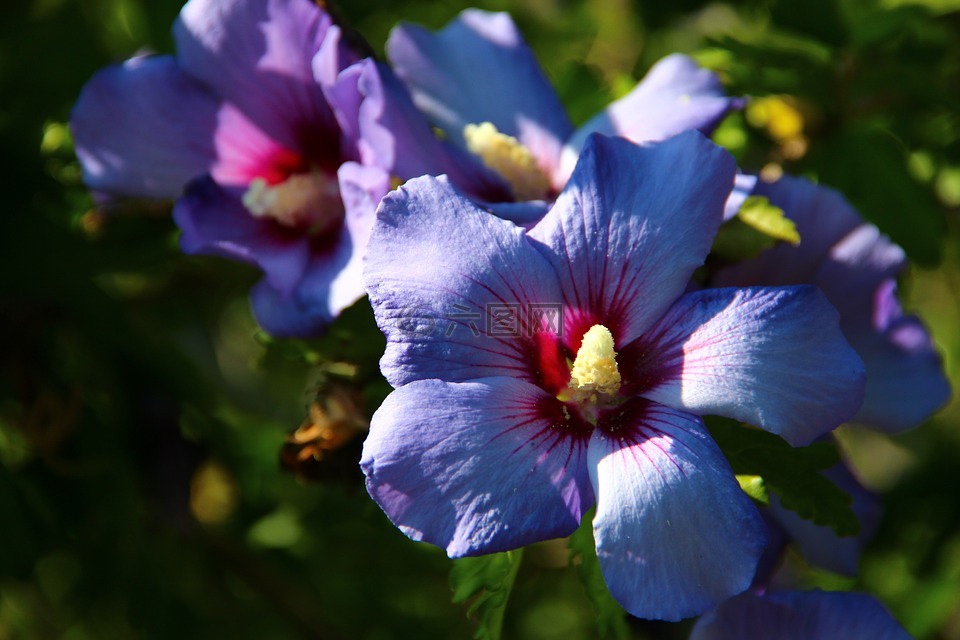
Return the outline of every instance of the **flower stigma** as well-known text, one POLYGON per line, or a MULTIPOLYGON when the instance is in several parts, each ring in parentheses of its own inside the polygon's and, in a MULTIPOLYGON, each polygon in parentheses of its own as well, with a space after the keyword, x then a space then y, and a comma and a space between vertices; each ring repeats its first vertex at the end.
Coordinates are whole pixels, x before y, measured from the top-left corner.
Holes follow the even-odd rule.
POLYGON ((515 197, 519 200, 538 200, 547 198, 550 188, 549 179, 539 165, 533 153, 516 138, 502 133, 490 121, 477 124, 469 124, 464 127, 463 134, 469 151, 479 157, 487 167, 499 174, 509 185, 515 197))
POLYGON ((621 380, 614 349, 614 341, 611 333, 605 326, 597 324, 592 326, 584 335, 572 367, 569 388, 574 399, 583 404, 609 403, 614 400, 620 388, 621 380))
POLYGON ((344 210, 336 178, 332 179, 321 172, 314 171, 307 173, 294 174, 284 181, 271 186, 262 178, 254 178, 242 198, 243 204, 255 218, 273 218, 282 225, 295 228, 307 228, 311 235, 321 234, 331 229, 343 218, 344 210))

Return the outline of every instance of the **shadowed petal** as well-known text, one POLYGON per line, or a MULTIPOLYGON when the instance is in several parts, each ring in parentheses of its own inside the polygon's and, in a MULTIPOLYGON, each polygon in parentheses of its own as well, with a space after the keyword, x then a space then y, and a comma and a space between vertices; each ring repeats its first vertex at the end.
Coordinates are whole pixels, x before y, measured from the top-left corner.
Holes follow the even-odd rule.
POLYGON ((769 197, 770 202, 784 210, 787 217, 794 221, 801 240, 798 246, 782 243, 761 253, 758 257, 727 268, 720 272, 714 280, 715 286, 743 286, 813 284, 818 272, 835 245, 864 221, 838 192, 820 187, 805 179, 785 176, 776 182, 768 183, 761 180, 757 182, 752 195, 769 197))
POLYGON ((713 72, 700 67, 690 58, 681 54, 673 54, 657 62, 630 93, 614 102, 576 131, 564 148, 562 162, 567 174, 572 170, 581 149, 590 133, 596 132, 608 136, 619 136, 635 142, 663 140, 687 130, 696 129, 708 135, 729 111, 742 107, 743 99, 727 97, 719 80, 713 72))
POLYGON ((285 147, 295 149, 307 146, 322 146, 329 142, 309 139, 319 135, 337 141, 335 122, 314 74, 313 58, 324 46, 338 49, 341 68, 353 61, 339 42, 339 29, 332 25, 328 15, 308 0, 191 0, 184 7, 173 29, 179 60, 185 70, 232 104, 265 133, 285 147))
POLYGON ((182 231, 180 243, 184 253, 215 255, 254 264, 263 269, 270 286, 288 295, 299 284, 308 263, 310 250, 308 240, 300 234, 287 229, 272 221, 253 217, 242 203, 240 190, 223 188, 207 176, 198 179, 189 184, 183 196, 177 200, 173 213, 174 219, 182 231))
POLYGON ((619 410, 617 429, 612 433, 598 427, 588 446, 588 463, 597 498, 597 511, 593 523, 598 555, 604 578, 614 597, 632 616, 671 620, 697 615, 749 587, 766 544, 766 528, 756 508, 739 486, 723 454, 708 435, 699 417, 635 398, 619 410))
POLYGON ((314 251, 295 290, 285 294, 263 280, 252 292, 252 306, 259 324, 269 333, 278 337, 309 337, 321 334, 336 316, 364 295, 362 280, 363 259, 370 233, 374 223, 377 204, 389 188, 389 174, 375 167, 368 167, 353 163, 345 163, 339 170, 339 186, 345 209, 344 222, 335 239, 327 240, 333 245, 325 251, 314 251))
POLYGON ((867 373, 867 389, 863 406, 854 420, 872 427, 892 432, 915 426, 927 418, 948 400, 951 391, 942 369, 942 362, 926 330, 916 317, 904 315, 897 300, 894 279, 907 263, 902 249, 883 236, 875 226, 865 222, 838 192, 798 178, 785 177, 773 183, 758 183, 756 193, 766 195, 796 222, 801 238, 800 246, 778 245, 753 260, 722 270, 713 281, 718 285, 768 285, 806 283, 817 285, 840 313, 841 327, 850 344, 862 357, 867 373))
POLYGON ((529 359, 535 355, 529 324, 519 323, 517 333, 500 330, 493 320, 495 310, 517 308, 517 317, 524 319, 531 303, 560 303, 560 293, 553 270, 518 227, 481 210, 451 186, 445 178, 420 177, 410 181, 382 201, 370 243, 363 277, 378 323, 387 338, 387 347, 380 366, 390 384, 397 386, 423 377, 460 381, 497 375, 518 376, 533 381, 536 364, 529 359))
POLYGON ((550 174, 558 164, 561 146, 573 130, 563 107, 532 53, 509 16, 504 13, 489 13, 470 8, 435 35, 417 26, 401 25, 392 30, 386 46, 388 56, 401 80, 410 88, 415 102, 435 124, 445 130, 453 143, 464 147, 463 131, 466 124, 493 123, 500 132, 517 138, 540 159, 542 168, 550 174))
POLYGON ((903 314, 896 296, 896 284, 892 279, 882 284, 875 293, 875 327, 873 331, 857 331, 850 334, 851 345, 862 355, 867 371, 866 395, 861 410, 853 420, 884 431, 893 433, 915 426, 927 419, 947 402, 951 395, 950 384, 944 373, 942 360, 922 322, 915 316, 903 314))
POLYGON ((530 232, 530 237, 546 245, 544 252, 562 279, 565 311, 597 315, 612 332, 617 345, 629 343, 659 318, 688 285, 691 274, 704 261, 722 219, 725 202, 733 186, 735 164, 731 156, 696 132, 687 132, 662 143, 641 147, 623 140, 596 135, 589 140, 572 177, 552 208, 530 232))
POLYGON ((850 232, 831 249, 829 256, 810 283, 818 286, 837 309, 841 316, 841 326, 849 338, 859 331, 874 329, 874 294, 882 282, 896 277, 906 264, 905 254, 901 248, 891 242, 873 225, 863 224, 850 232))
POLYGON ((415 107, 406 89, 387 65, 364 59, 342 72, 335 86, 326 90, 343 129, 356 132, 361 159, 365 164, 379 166, 404 180, 423 175, 446 175, 457 187, 483 199, 506 199, 511 197, 511 192, 501 179, 481 164, 477 158, 438 139, 422 113, 415 107), (343 94, 353 97, 353 104, 344 104, 343 94))
POLYGON ((569 535, 576 529, 583 511, 592 507, 593 497, 584 462, 585 440, 572 438, 556 426, 559 402, 535 386, 507 378, 489 378, 467 383, 449 383, 436 380, 415 381, 394 391, 374 414, 361 462, 369 492, 389 517, 407 536, 443 547, 452 558, 517 548, 537 541, 569 535))
POLYGON ((744 594, 728 601, 698 621, 690 636, 690 640, 841 640, 910 640, 910 636, 876 599, 865 594, 842 592, 826 592, 817 590, 808 592, 784 592, 762 595, 744 594))
POLYGON ((94 190, 120 196, 177 197, 188 181, 207 172, 214 160, 213 134, 219 105, 218 100, 181 70, 173 58, 168 56, 134 58, 100 71, 86 84, 72 112, 70 125, 86 185, 94 190))
MULTIPOLYGON (((806 444, 853 416, 859 408, 863 397, 864 372, 861 360, 847 344, 838 327, 837 313, 818 290, 809 286, 781 288, 710 289, 684 295, 650 332, 624 350, 635 355, 631 373, 621 372, 640 395, 674 407, 702 414, 717 414, 758 425, 796 445, 806 444)), ((623 357, 623 362, 631 362, 632 355, 623 357)))

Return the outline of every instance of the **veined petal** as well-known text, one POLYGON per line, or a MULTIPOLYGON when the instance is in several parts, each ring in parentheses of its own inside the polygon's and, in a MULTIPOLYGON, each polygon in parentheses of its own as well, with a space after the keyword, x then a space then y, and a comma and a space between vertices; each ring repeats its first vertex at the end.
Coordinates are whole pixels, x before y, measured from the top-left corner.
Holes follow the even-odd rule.
POLYGON ((339 29, 331 24, 329 16, 309 0, 191 0, 184 7, 173 29, 179 61, 187 72, 204 83, 217 95, 231 103, 259 128, 280 144, 290 149, 315 148, 323 154, 323 148, 337 143, 336 124, 314 75, 313 59, 323 46, 339 47, 341 68, 353 61, 351 55, 339 43, 339 29))
POLYGON ((779 288, 711 289, 687 294, 679 300, 650 331, 634 344, 625 348, 621 361, 631 363, 632 372, 622 374, 634 392, 670 406, 702 414, 718 414, 763 427, 795 445, 806 444, 854 416, 863 399, 864 365, 839 331, 837 313, 814 286, 779 288))
POLYGON ((620 139, 594 135, 587 144, 572 177, 551 210, 530 230, 530 238, 545 244, 543 252, 559 274, 564 292, 565 313, 595 315, 612 332, 617 345, 627 344, 649 328, 686 289, 693 271, 703 263, 722 219, 725 202, 733 186, 735 164, 731 156, 696 132, 687 132, 664 142, 641 147, 620 139))
POLYGON ((85 86, 71 114, 70 127, 88 188, 114 195, 171 198, 178 196, 188 181, 209 171, 215 156, 213 140, 219 101, 183 71, 171 56, 137 57, 99 71, 85 86))
POLYGON ((572 126, 559 99, 509 15, 469 9, 436 34, 413 25, 400 25, 393 30, 386 45, 387 54, 402 81, 410 88, 415 103, 438 126, 445 130, 453 143, 464 147, 463 130, 466 125, 490 122, 502 133, 515 137, 540 160, 541 166, 549 175, 558 164, 562 144, 572 132, 572 126))
POLYGON ((489 378, 467 383, 451 383, 434 380, 415 381, 394 391, 374 414, 361 461, 369 493, 407 536, 443 547, 451 557, 489 553, 517 548, 537 541, 569 535, 576 529, 583 512, 592 506, 593 498, 584 460, 586 441, 570 437, 556 422, 560 402, 533 385, 507 378, 489 378))
POLYGON ((182 233, 180 240, 181 248, 185 253, 215 255, 254 264, 263 269, 270 286, 288 296, 300 282, 309 260, 310 249, 308 239, 289 230, 270 220, 258 219, 252 216, 241 201, 242 192, 237 189, 225 188, 219 185, 207 175, 190 183, 182 196, 175 204, 173 216, 182 233))
POLYGON ((390 384, 398 386, 417 379, 430 378, 458 381, 494 376, 514 376, 534 382, 539 368, 533 341, 536 337, 531 312, 541 303, 559 307, 561 297, 555 273, 518 227, 481 210, 451 186, 445 178, 420 177, 410 181, 383 199, 370 242, 363 280, 380 327, 388 339, 380 367, 390 384), (497 321, 498 312, 505 313, 511 327, 497 321))
POLYGON ((612 595, 630 614, 644 618, 676 620, 701 613, 750 586, 759 559, 766 544, 766 528, 756 508, 740 488, 724 456, 707 433, 699 417, 636 398, 621 407, 616 431, 597 428, 588 446, 588 463, 597 498, 597 510, 593 525, 601 569, 612 595))
POLYGON ((771 495, 769 511, 776 523, 784 529, 802 556, 810 563, 837 573, 852 577, 856 575, 863 546, 873 537, 880 519, 882 508, 880 498, 863 487, 845 464, 841 463, 824 472, 825 476, 851 497, 853 510, 861 527, 856 536, 839 537, 831 527, 818 525, 783 507, 775 494, 771 495))
POLYGON ((635 142, 663 140, 684 131, 695 129, 709 135, 727 113, 742 106, 743 99, 727 97, 715 73, 700 67, 690 58, 681 54, 673 54, 657 62, 630 93, 611 104, 576 131, 564 147, 562 164, 568 176, 589 134, 594 132, 609 136, 619 136, 635 142))
POLYGON ((760 595, 749 593, 733 598, 699 620, 691 633, 690 640, 740 640, 747 638, 754 640, 910 640, 910 636, 878 601, 869 595, 845 592, 828 592, 816 590, 808 592, 783 592, 760 595))
POLYGON ((322 252, 314 251, 295 290, 285 293, 278 290, 265 281, 261 282, 252 293, 251 299, 254 312, 259 324, 269 333, 278 337, 311 337, 321 334, 342 311, 365 295, 362 283, 363 258, 376 215, 376 208, 381 198, 390 190, 390 176, 383 170, 354 163, 344 163, 339 170, 339 184, 345 210, 344 222, 335 239, 328 240, 329 248, 322 252))

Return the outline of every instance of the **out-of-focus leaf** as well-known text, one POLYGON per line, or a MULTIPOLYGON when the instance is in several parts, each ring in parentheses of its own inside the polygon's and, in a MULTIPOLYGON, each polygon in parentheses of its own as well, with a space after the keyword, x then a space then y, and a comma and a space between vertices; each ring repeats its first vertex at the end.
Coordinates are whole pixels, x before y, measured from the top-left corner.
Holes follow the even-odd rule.
POLYGON ((755 500, 763 504, 769 504, 769 496, 763 478, 757 475, 737 474, 736 478, 742 490, 755 500))
POLYGON ((597 557, 592 527, 593 511, 583 517, 580 527, 568 539, 569 554, 570 562, 576 566, 578 575, 589 599, 596 613, 596 623, 600 637, 621 640, 631 637, 626 622, 626 614, 622 607, 614 600, 605 583, 597 557))
POLYGON ((505 608, 521 563, 522 549, 511 551, 475 557, 468 557, 455 560, 450 575, 450 581, 453 592, 453 603, 463 603, 469 600, 468 616, 477 615, 479 627, 474 637, 480 640, 497 640, 501 638, 505 608))
POLYGON ((800 3, 790 0, 778 0, 771 8, 771 15, 775 23, 779 26, 814 37, 818 41, 838 46, 842 45, 848 38, 848 28, 839 3, 829 0, 810 0, 800 3))
POLYGON ((777 240, 781 240, 797 246, 801 239, 794 223, 786 217, 782 209, 770 203, 766 197, 756 196, 750 196, 745 200, 737 216, 748 225, 777 240))
POLYGON ((746 427, 729 420, 711 419, 708 425, 712 435, 727 457, 735 473, 760 476, 766 488, 779 496, 782 506, 819 525, 832 527, 840 536, 849 536, 858 533, 859 524, 851 505, 851 497, 819 473, 838 463, 841 458, 833 442, 818 442, 805 447, 793 447, 777 435, 758 429, 746 427))
POLYGON ((754 257, 764 250, 771 247, 778 241, 788 242, 795 245, 800 243, 800 236, 794 223, 785 216, 782 209, 771 204, 766 197, 756 196, 749 196, 744 202, 736 217, 722 225, 714 242, 712 252, 725 260, 740 261, 754 257))

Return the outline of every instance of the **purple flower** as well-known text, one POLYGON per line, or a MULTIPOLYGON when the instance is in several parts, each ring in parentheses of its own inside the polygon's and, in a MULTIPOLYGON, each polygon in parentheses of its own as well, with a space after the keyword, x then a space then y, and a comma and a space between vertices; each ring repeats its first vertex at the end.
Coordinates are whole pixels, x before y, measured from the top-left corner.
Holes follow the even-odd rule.
POLYGON ((467 10, 435 35, 417 26, 401 25, 393 30, 387 44, 387 53, 399 76, 410 89, 415 102, 452 143, 470 154, 476 171, 492 172, 494 183, 476 196, 489 203, 502 203, 492 208, 496 214, 527 223, 537 219, 565 184, 590 133, 624 137, 635 142, 661 140, 691 128, 709 132, 731 109, 739 108, 742 100, 726 97, 716 76, 682 55, 672 55, 660 61, 635 89, 576 130, 532 53, 508 14, 467 10), (513 201, 541 201, 540 206, 508 204, 513 201))
POLYGON ((99 72, 85 87, 73 111, 71 123, 86 182, 92 190, 112 196, 178 197, 173 216, 182 230, 181 245, 186 252, 220 255, 257 265, 266 275, 251 294, 258 321, 270 332, 280 335, 303 335, 317 332, 344 308, 363 295, 359 276, 362 256, 376 204, 389 187, 391 164, 362 161, 361 131, 343 125, 356 120, 363 97, 349 81, 375 65, 367 60, 347 69, 358 57, 341 43, 340 31, 325 12, 308 0, 190 0, 174 25, 177 56, 141 56, 99 72))
POLYGON ((387 346, 380 368, 395 390, 375 414, 361 461, 370 494, 407 536, 444 547, 452 557, 501 551, 574 532, 585 512, 597 505, 593 525, 602 570, 613 595, 635 616, 672 619, 698 614, 748 587, 766 541, 763 523, 697 414, 716 413, 760 425, 795 443, 806 443, 853 415, 862 398, 862 365, 841 337, 835 312, 813 287, 718 289, 684 294, 692 273, 707 256, 735 178, 733 158, 695 132, 644 148, 616 138, 591 137, 555 206, 529 231, 485 212, 440 177, 412 180, 381 202, 363 277, 387 346))
POLYGON ((909 640, 910 636, 880 603, 869 595, 844 592, 826 592, 817 590, 809 592, 783 592, 761 595, 746 593, 731 599, 699 620, 691 633, 690 640, 741 640, 747 638, 751 640, 909 640))
POLYGON ((758 181, 753 194, 767 197, 795 222, 802 241, 798 246, 782 244, 766 251, 756 258, 722 270, 712 281, 717 286, 756 286, 812 284, 820 288, 840 313, 841 328, 849 342, 862 358, 867 372, 866 394, 863 405, 853 420, 871 428, 893 433, 915 426, 928 418, 950 398, 950 385, 944 374, 941 359, 921 321, 915 316, 904 314, 897 300, 895 279, 907 265, 901 248, 888 240, 875 226, 864 221, 838 192, 800 178, 784 177, 773 183, 758 181))
MULTIPOLYGON (((753 259, 720 271, 712 282, 718 286, 759 286, 809 284, 818 286, 840 313, 840 322, 844 335, 863 360, 867 377, 864 403, 853 420, 865 426, 893 433, 920 424, 949 399, 950 389, 940 358, 919 318, 904 314, 897 300, 895 278, 906 266, 903 250, 888 240, 875 226, 865 222, 838 192, 800 178, 784 177, 773 183, 758 181, 754 186, 744 181, 743 189, 768 198, 795 222, 802 240, 799 246, 781 244, 753 259)), ((863 545, 873 536, 880 514, 879 498, 860 485, 851 471, 842 464, 825 474, 851 496, 861 529, 857 536, 839 538, 832 528, 816 525, 781 507, 774 496, 769 509, 774 526, 782 528, 808 562, 845 575, 855 575, 863 545)))

